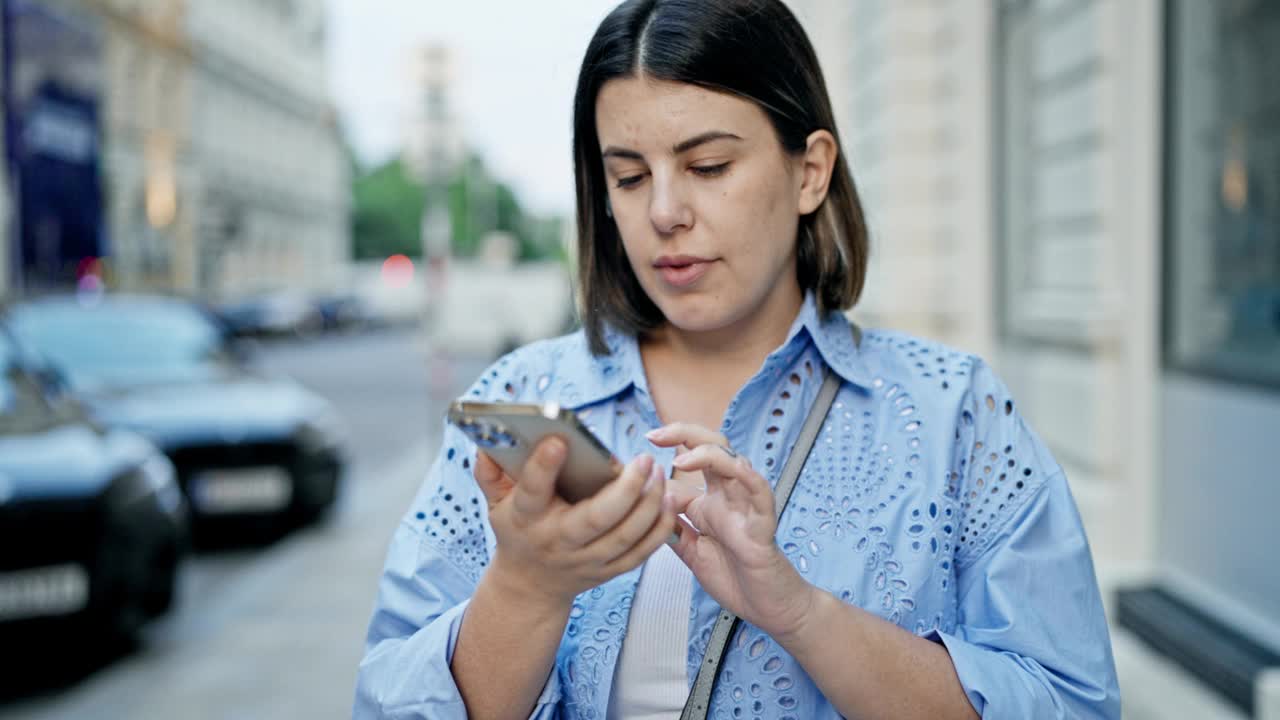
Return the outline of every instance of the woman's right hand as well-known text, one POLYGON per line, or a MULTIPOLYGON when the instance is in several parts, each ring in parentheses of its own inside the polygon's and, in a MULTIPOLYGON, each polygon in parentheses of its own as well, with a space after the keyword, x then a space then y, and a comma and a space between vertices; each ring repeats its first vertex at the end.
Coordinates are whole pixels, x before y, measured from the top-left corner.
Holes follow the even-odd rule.
POLYGON ((675 526, 675 513, 664 500, 667 479, 651 455, 641 455, 628 464, 616 479, 590 498, 571 505, 556 493, 556 480, 565 460, 566 444, 554 436, 541 442, 515 480, 482 452, 478 454, 474 475, 489 503, 489 521, 497 537, 497 550, 484 579, 527 601, 544 601, 551 608, 567 609, 575 596, 636 567, 669 538, 675 526))

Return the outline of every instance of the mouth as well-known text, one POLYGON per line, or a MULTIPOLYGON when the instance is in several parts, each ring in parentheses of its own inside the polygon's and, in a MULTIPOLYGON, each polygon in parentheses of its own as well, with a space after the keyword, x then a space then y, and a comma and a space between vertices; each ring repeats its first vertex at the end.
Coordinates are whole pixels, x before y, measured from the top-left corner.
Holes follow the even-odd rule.
POLYGON ((714 261, 704 258, 689 256, 664 256, 656 261, 653 265, 662 279, 669 285, 676 288, 685 288, 693 285, 705 275, 714 261))

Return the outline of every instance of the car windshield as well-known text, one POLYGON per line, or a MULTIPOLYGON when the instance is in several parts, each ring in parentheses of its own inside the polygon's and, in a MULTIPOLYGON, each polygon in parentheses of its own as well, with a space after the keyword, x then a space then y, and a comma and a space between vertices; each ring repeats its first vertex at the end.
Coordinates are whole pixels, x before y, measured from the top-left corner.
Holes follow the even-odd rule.
POLYGON ((198 381, 209 379, 224 372, 223 339, 218 327, 195 308, 181 303, 155 302, 111 302, 89 307, 68 303, 33 304, 17 308, 11 313, 12 326, 19 339, 50 358, 67 376, 73 387, 90 390, 113 386, 198 381))

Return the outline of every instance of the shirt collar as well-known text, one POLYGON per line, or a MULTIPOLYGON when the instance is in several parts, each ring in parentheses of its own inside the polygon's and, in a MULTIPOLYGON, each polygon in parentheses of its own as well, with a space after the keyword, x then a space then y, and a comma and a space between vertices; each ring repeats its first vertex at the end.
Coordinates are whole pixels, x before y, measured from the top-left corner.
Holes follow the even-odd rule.
POLYGON ((842 312, 830 311, 821 315, 812 292, 808 292, 782 350, 795 345, 802 331, 812 340, 823 360, 835 373, 848 383, 867 389, 871 388, 871 374, 860 351, 861 331, 842 312))
MULTIPOLYGON (((827 365, 846 382, 867 389, 871 388, 871 375, 861 355, 853 326, 843 312, 820 314, 812 293, 806 293, 805 299, 784 343, 770 356, 774 358, 781 356, 788 364, 802 353, 808 342, 812 342, 827 365)), ((636 337, 606 324, 603 336, 610 352, 606 355, 597 356, 590 354, 582 334, 582 351, 577 358, 567 357, 562 371, 579 383, 575 399, 565 406, 577 409, 619 394, 630 386, 648 392, 644 369, 636 337)))

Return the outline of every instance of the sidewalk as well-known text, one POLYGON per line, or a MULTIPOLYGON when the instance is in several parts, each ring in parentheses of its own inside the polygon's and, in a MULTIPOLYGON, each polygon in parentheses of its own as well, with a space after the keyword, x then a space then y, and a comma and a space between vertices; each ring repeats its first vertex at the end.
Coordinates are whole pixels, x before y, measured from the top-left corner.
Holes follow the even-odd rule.
POLYGON ((1113 627, 1112 638, 1121 687, 1123 714, 1124 720, 1250 720, 1247 716, 1214 692, 1204 686, 1179 666, 1152 650, 1136 637, 1124 630, 1113 627))

